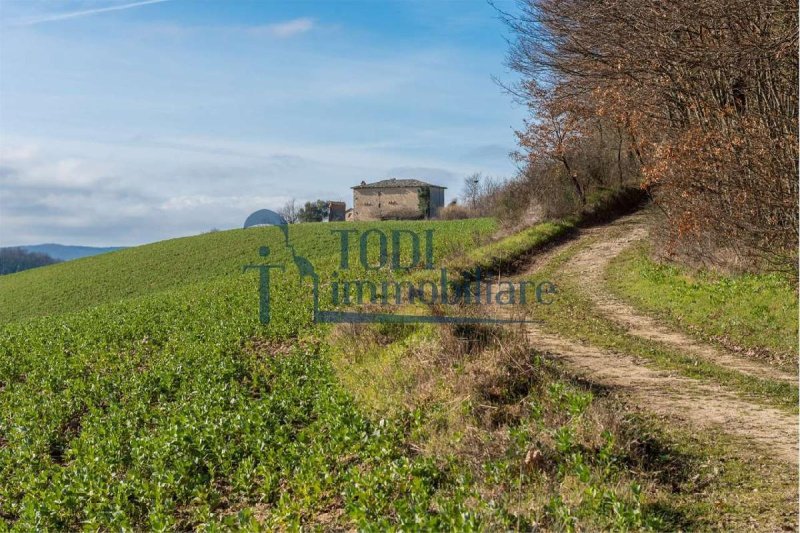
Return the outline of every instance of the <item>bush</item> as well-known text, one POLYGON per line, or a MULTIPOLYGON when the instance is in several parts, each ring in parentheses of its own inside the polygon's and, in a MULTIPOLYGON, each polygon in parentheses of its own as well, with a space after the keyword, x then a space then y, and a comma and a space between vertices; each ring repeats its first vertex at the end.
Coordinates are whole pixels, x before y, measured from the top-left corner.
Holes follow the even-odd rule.
POLYGON ((438 218, 445 220, 461 220, 475 217, 474 213, 466 207, 455 203, 452 203, 441 209, 438 214, 438 218))
POLYGON ((600 224, 635 211, 648 201, 648 196, 646 191, 640 188, 630 187, 625 187, 620 189, 610 189, 600 190, 589 199, 588 204, 581 214, 581 224, 585 225, 600 224))

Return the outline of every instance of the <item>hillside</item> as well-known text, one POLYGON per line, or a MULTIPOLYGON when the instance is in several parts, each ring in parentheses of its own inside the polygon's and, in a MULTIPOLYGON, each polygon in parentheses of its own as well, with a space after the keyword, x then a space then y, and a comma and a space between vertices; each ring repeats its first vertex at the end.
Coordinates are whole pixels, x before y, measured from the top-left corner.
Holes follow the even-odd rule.
MULTIPOLYGON (((173 240, 8 276, 0 285, 4 321, 47 315, 51 317, 5 325, 0 334, 1 425, 0 492, 3 519, 60 528, 75 526, 78 522, 133 527, 159 527, 181 519, 175 504, 202 499, 197 512, 214 505, 208 481, 222 475, 228 484, 238 475, 247 487, 278 496, 277 483, 319 474, 318 460, 329 461, 344 453, 374 454, 397 445, 360 416, 333 381, 311 326, 308 294, 292 275, 275 280, 273 322, 267 327, 258 324, 257 275, 242 275, 242 265, 258 258, 258 247, 267 244, 275 250, 272 260, 279 260, 281 240, 275 228, 256 228, 173 240), (308 455, 305 446, 290 450, 307 439, 322 446, 308 455), (258 339, 275 338, 274 345, 251 344, 258 339), (298 335, 302 338, 285 345, 280 339, 298 335), (305 470, 296 471, 298 460, 309 461, 305 470), (266 365, 268 356, 286 354, 266 365), (112 481, 121 472, 125 483, 112 481)), ((292 243, 323 272, 339 261, 333 225, 316 224, 291 227, 292 243)), ((466 222, 382 224, 382 228, 434 227, 441 253, 463 246, 464 236, 479 238, 494 227, 492 220, 466 222)), ((424 462, 397 468, 426 469, 424 462)), ((351 224, 348 229, 370 227, 351 224)))
MULTIPOLYGON (((60 264, 30 272, 25 272, 0 278, 0 323, 31 317, 70 312, 127 298, 151 294, 217 278, 241 279, 242 265, 259 262, 258 247, 267 245, 286 260, 281 234, 276 228, 257 227, 244 230, 238 229, 169 240, 60 264)), ((489 219, 466 221, 435 222, 384 222, 380 227, 386 231, 414 228, 421 233, 430 228, 435 230, 435 251, 437 261, 455 251, 470 247, 488 236, 495 228, 495 222, 489 219)), ((353 229, 364 231, 375 225, 368 223, 332 223, 328 224, 303 224, 290 226, 290 239, 300 255, 307 257, 323 272, 332 270, 339 256, 339 236, 330 230, 353 229)), ((359 252, 354 244, 354 258, 359 252)))
MULTIPOLYGON (((488 326, 312 324, 310 285, 299 281, 292 256, 277 228, 235 230, 161 242, 0 278, 0 517, 5 525, 41 529, 287 528, 434 529, 698 529, 722 522, 734 528, 754 522, 767 529, 793 524, 796 477, 771 460, 769 445, 736 432, 697 431, 672 422, 679 413, 718 404, 722 393, 744 426, 790 434, 798 390, 767 367, 750 374, 724 368, 718 360, 689 359, 668 344, 646 341, 602 314, 579 280, 601 283, 578 263, 594 245, 610 242, 629 228, 613 224, 599 233, 576 228, 574 223, 545 223, 490 243, 494 220, 308 224, 289 228, 294 252, 307 258, 327 284, 340 265, 338 229, 434 229, 436 264, 474 265, 518 279, 552 279, 561 288, 555 305, 522 310, 541 321, 534 331, 488 326), (270 325, 258 323, 257 273, 242 273, 244 263, 284 264, 286 272, 272 271, 270 325), (648 376, 648 391, 659 393, 654 413, 640 395, 639 382, 623 383, 599 373, 594 378, 581 371, 588 360, 648 376), (660 371, 667 368, 681 376, 680 387, 691 392, 677 401, 660 371), (257 254, 264 245, 271 249, 267 260, 257 254), (610 358, 609 348, 625 353, 610 358)), ((362 270, 353 247, 349 274, 368 279, 377 272, 362 270)))

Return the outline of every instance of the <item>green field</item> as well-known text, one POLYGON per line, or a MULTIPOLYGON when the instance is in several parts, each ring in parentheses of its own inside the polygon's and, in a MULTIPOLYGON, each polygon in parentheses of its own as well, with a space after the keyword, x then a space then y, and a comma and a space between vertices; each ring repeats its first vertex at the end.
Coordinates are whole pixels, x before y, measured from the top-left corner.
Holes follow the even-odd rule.
MULTIPOLYGON (((1 277, 0 287, 0 529, 39 530, 90 529, 293 529, 299 527, 381 530, 644 529, 675 530, 707 525, 708 515, 692 496, 705 482, 695 474, 723 463, 706 455, 706 447, 679 436, 662 437, 648 422, 628 417, 623 406, 572 379, 530 347, 519 332, 493 327, 451 327, 408 325, 313 325, 311 286, 299 278, 291 253, 277 228, 253 228, 176 239, 1 277), (266 262, 287 267, 271 277, 271 323, 258 322, 258 274, 241 270, 244 264, 266 262), (258 256, 260 246, 270 246, 268 259, 258 256)), ((332 229, 434 231, 434 263, 489 268, 505 265, 571 231, 571 223, 545 223, 501 240, 491 240, 495 221, 480 220, 291 225, 291 246, 313 264, 327 290, 335 279, 425 278, 431 271, 378 271, 361 268, 357 246, 351 246, 349 271, 341 271, 339 237, 332 229)), ((745 470, 729 460, 725 476, 736 476, 745 470)), ((380 260, 372 240, 369 264, 380 260)), ((406 249, 400 258, 404 265, 411 259, 406 249)))
MULTIPOLYGON (((250 521, 248 509, 270 508, 266 525, 300 523, 336 502, 362 521, 378 520, 383 514, 370 498, 395 506, 397 524, 425 512, 438 479, 427 461, 408 458, 394 435, 398 428, 365 419, 334 380, 316 329, 311 327, 310 287, 299 284, 295 271, 273 277, 271 324, 258 323, 257 274, 242 274, 242 264, 259 262, 258 246, 269 245, 273 251, 269 260, 291 264, 275 227, 215 233, 163 242, 0 278, 1 318, 6 323, 0 331, 0 516, 6 524, 47 529, 90 527, 160 528, 232 520, 250 521)), ((330 232, 336 225, 309 224, 291 227, 292 244, 325 275, 339 263, 338 237, 330 232)), ((495 228, 491 220, 464 222, 382 224, 381 229, 435 228, 437 257, 473 244, 495 228)))
MULTIPOLYGON (((212 280, 241 280, 242 265, 261 262, 258 253, 259 246, 268 245, 272 252, 269 262, 292 262, 277 228, 251 228, 209 233, 194 237, 174 239, 64 263, 0 278, 0 323, 31 317, 60 314, 138 296, 142 296, 212 280)), ((441 259, 474 247, 476 243, 482 242, 494 231, 496 224, 491 218, 466 221, 430 222, 383 222, 379 227, 386 232, 413 228, 418 234, 433 228, 435 261, 439 263, 441 259)), ((339 263, 339 236, 330 230, 356 228, 360 233, 376 226, 366 223, 333 223, 322 225, 311 224, 292 226, 290 230, 291 243, 300 255, 306 256, 323 275, 329 274, 339 263)), ((350 246, 351 268, 359 272, 357 242, 350 246)), ((287 277, 289 284, 297 277, 293 271, 287 277)), ((377 246, 374 237, 370 242, 370 251, 377 246)))

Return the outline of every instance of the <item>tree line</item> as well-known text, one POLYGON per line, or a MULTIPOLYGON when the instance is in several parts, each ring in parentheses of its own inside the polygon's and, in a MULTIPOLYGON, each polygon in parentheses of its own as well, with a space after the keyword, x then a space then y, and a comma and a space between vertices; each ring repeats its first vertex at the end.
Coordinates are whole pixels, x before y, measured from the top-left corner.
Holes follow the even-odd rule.
POLYGON ((298 207, 296 199, 292 198, 284 204, 284 205, 278 212, 288 224, 315 222, 321 222, 327 218, 329 214, 329 202, 321 200, 309 201, 298 207))
POLYGON ((798 15, 796 2, 773 0, 675 0, 669 3, 640 0, 519 0, 519 14, 501 14, 514 34, 508 62, 523 80, 509 90, 530 108, 530 118, 517 134, 522 177, 513 185, 550 210, 573 210, 589 203, 594 192, 633 185, 645 188, 662 214, 656 237, 664 252, 691 260, 743 268, 772 268, 797 272, 798 204, 798 15))
POLYGON ((6 248, 0 248, 0 275, 10 274, 33 268, 61 262, 53 258, 47 254, 35 252, 29 252, 22 248, 16 247, 10 247, 6 248))

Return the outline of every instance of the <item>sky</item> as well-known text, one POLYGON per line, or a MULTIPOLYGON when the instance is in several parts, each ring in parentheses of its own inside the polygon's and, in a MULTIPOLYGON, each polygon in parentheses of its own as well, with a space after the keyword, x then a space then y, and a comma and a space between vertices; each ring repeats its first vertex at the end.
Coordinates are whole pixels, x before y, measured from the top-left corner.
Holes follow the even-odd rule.
MULTIPOLYGON (((505 64, 508 34, 495 8, 484 0, 340 0, 327 2, 260 0, 1 0, 0 5, 0 247, 49 242, 101 246, 129 246, 218 229, 239 228, 249 213, 260 208, 278 209, 293 198, 300 202, 317 199, 352 201, 351 185, 392 177, 421 179, 448 187, 446 201, 458 196, 464 176, 477 172, 497 177, 512 177, 518 170, 508 155, 515 147, 514 129, 520 129, 527 111, 498 85, 516 80, 505 64)), ((503 10, 513 10, 513 3, 495 2, 503 10)))

